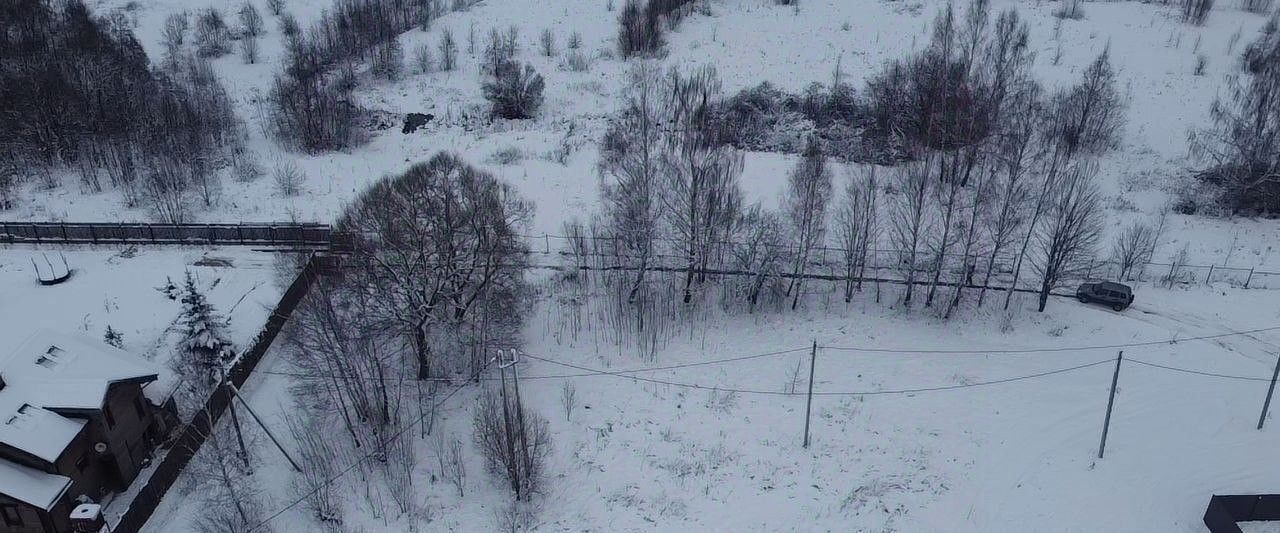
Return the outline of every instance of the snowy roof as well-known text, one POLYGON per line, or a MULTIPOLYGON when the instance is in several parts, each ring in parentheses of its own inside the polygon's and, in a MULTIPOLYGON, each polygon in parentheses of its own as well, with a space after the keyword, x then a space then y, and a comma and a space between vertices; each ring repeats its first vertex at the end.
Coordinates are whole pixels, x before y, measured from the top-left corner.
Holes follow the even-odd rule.
MULTIPOLYGON (((131 380, 149 381, 158 378, 159 370, 155 365, 123 351, 98 342, 72 336, 39 331, 31 335, 5 358, 0 360, 0 376, 6 385, 0 392, 0 404, 5 403, 6 396, 19 396, 20 402, 51 409, 100 409, 107 389, 113 383, 131 380)), ((6 411, 0 410, 1 417, 6 411)))
MULTIPOLYGON (((65 417, 53 411, 57 409, 100 410, 110 384, 131 380, 149 381, 156 379, 158 372, 151 364, 112 347, 75 337, 37 331, 0 361, 0 379, 4 380, 0 393, 0 442, 53 463, 85 426, 85 420, 65 417)), ((0 492, 10 495, 10 488, 0 478, 0 492)))
POLYGON ((71 479, 65 476, 50 474, 31 468, 0 460, 0 490, 6 495, 23 502, 48 511, 61 497, 71 484, 71 479))

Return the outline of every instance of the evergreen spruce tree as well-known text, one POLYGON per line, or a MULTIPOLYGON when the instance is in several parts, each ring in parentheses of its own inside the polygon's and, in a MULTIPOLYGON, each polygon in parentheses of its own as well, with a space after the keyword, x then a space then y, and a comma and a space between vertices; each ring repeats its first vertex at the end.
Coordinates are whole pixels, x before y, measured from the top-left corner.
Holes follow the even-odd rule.
POLYGON ((235 349, 226 332, 226 321, 215 310, 196 286, 194 277, 189 270, 186 274, 181 300, 183 307, 180 318, 184 336, 180 345, 183 355, 182 361, 189 367, 189 371, 207 370, 211 381, 219 380, 221 373, 214 368, 224 368, 235 355, 235 349))

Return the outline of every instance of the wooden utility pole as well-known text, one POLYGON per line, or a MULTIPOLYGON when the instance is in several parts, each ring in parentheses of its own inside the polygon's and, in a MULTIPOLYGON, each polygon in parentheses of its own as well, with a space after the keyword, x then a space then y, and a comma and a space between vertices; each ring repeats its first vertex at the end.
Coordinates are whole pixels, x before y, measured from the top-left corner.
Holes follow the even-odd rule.
POLYGON ((1117 356, 1115 369, 1111 386, 1100 444, 1098 454, 1098 458, 1103 458, 1109 427, 1118 381, 1118 377, 1123 357, 1123 351, 1119 351, 1117 356))
POLYGON ((1262 429, 1269 410, 1269 405, 1272 399, 1277 381, 1277 377, 1280 377, 1280 356, 1278 356, 1275 368, 1264 403, 1257 427, 1258 431, 1262 429))
POLYGON ((220 384, 226 395, 226 399, 231 416, 240 452, 239 454, 247 470, 251 468, 249 457, 243 437, 241 428, 232 397, 231 384, 227 377, 225 368, 219 364, 218 367, 220 371, 221 382, 220 384))
POLYGON ((301 473, 302 469, 298 464, 290 455, 274 434, 248 404, 239 393, 238 389, 229 383, 227 385, 234 396, 263 430, 277 448, 286 458, 297 472, 301 473))
POLYGON ((506 390, 505 370, 508 365, 501 361, 504 355, 503 350, 498 350, 498 356, 501 379, 501 400, 503 404, 504 431, 505 435, 504 444, 511 462, 508 468, 512 488, 516 495, 517 502, 521 499, 521 492, 520 469, 515 457, 512 422, 506 390))
POLYGON ((811 358, 810 373, 808 383, 808 388, 806 408, 806 412, 803 441, 803 447, 808 449, 810 442, 810 421, 813 392, 814 378, 814 369, 816 361, 816 352, 817 348, 816 341, 814 339, 811 351, 811 358))
MULTIPOLYGON (((519 434, 521 449, 521 454, 516 462, 517 469, 523 468, 520 482, 524 483, 528 481, 529 462, 530 458, 527 440, 527 429, 524 418, 519 388, 518 373, 518 352, 514 349, 511 350, 512 358, 511 365, 513 373, 513 383, 515 398, 515 405, 517 421, 517 430, 519 434)), ((529 493, 526 489, 524 493, 527 498, 529 493)))

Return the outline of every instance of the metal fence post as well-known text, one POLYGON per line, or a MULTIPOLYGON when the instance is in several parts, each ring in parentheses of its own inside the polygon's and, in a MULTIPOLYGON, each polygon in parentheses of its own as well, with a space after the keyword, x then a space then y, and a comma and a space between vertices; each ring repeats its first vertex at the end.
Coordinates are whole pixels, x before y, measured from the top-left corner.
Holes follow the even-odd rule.
POLYGON ((1117 356, 1115 369, 1111 386, 1100 444, 1098 454, 1098 458, 1103 458, 1109 427, 1118 381, 1118 377, 1123 357, 1123 351, 1120 351, 1117 356))
POLYGON ((1207 275, 1205 283, 1210 284, 1215 265, 1211 264, 1210 263, 1209 271, 1208 275, 1207 275))
POLYGON ((1245 283, 1244 286, 1245 289, 1248 289, 1251 281, 1251 279, 1254 273, 1255 268, 1251 266, 1251 268, 1245 283))
POLYGON ((1272 399, 1278 377, 1280 377, 1280 356, 1278 356, 1275 368, 1264 403, 1257 427, 1258 431, 1262 429, 1269 410, 1269 405, 1272 399))

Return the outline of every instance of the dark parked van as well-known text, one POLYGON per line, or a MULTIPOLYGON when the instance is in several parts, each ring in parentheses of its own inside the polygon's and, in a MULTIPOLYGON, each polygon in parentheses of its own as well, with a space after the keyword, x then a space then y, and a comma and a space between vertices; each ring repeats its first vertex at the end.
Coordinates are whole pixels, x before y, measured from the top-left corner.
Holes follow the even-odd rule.
POLYGON ((1117 311, 1122 311, 1132 303, 1134 298, 1131 288, 1127 285, 1111 282, 1102 282, 1098 283, 1084 283, 1077 289, 1077 297, 1081 303, 1097 302, 1108 305, 1117 311))

